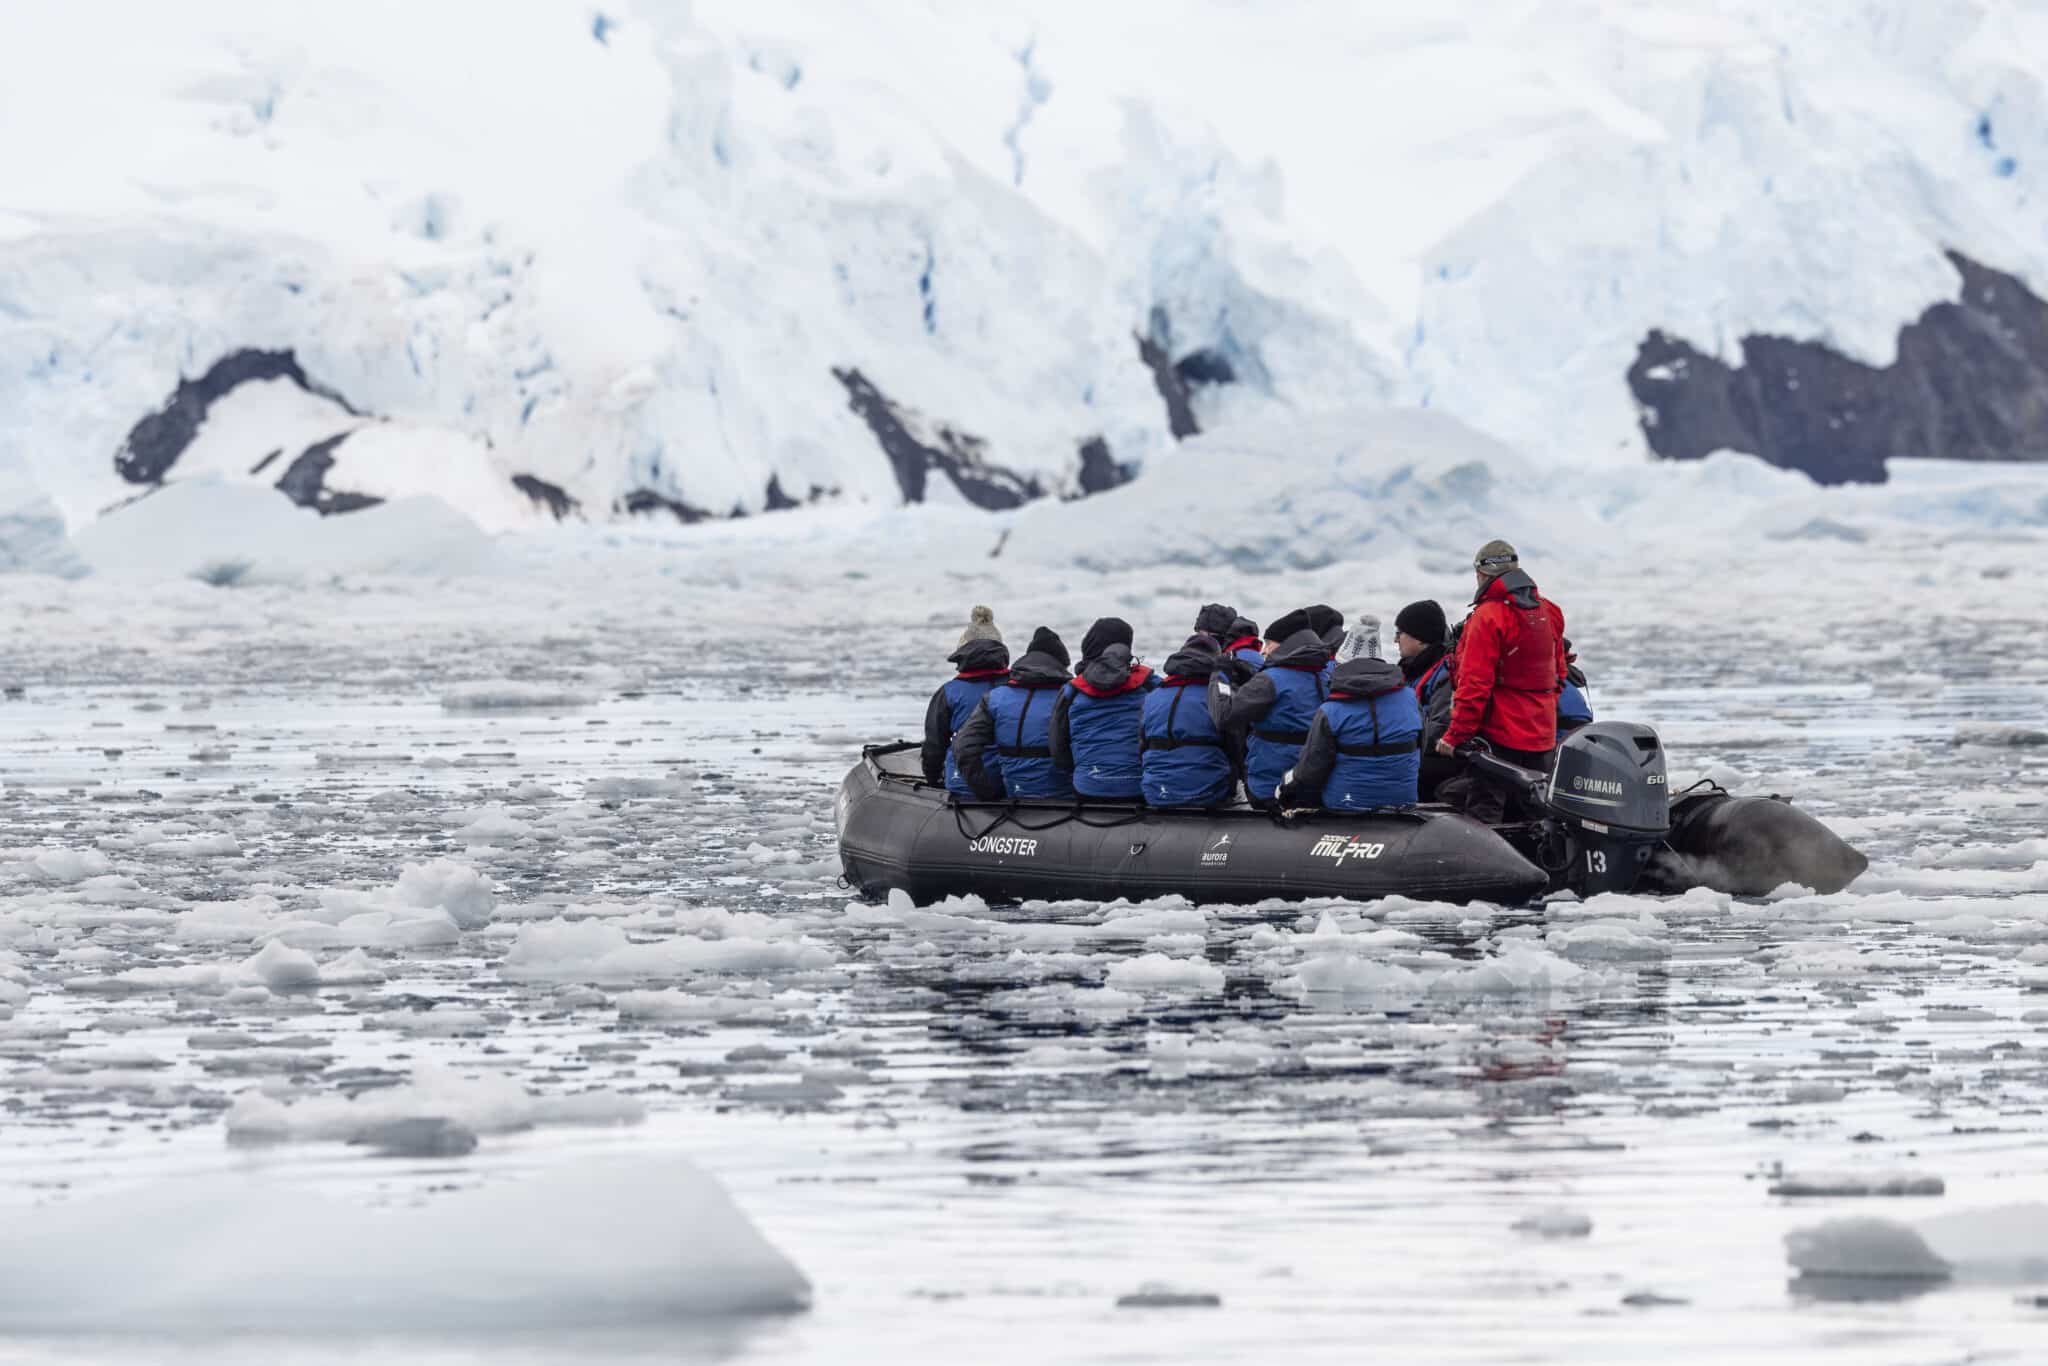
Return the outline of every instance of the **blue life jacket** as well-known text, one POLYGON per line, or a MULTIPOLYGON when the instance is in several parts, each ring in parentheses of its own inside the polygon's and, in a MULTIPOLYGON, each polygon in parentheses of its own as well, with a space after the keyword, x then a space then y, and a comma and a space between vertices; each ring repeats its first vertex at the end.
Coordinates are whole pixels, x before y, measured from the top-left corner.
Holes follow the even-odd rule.
MULTIPOLYGON (((966 723, 977 705, 1007 674, 1007 668, 982 671, 976 676, 959 676, 947 681, 942 687, 950 717, 950 734, 957 734, 966 723)), ((945 760, 944 779, 947 790, 972 800, 976 796, 960 774, 949 745, 945 760)))
POLYGON ((1426 709, 1440 689, 1454 684, 1454 670, 1451 656, 1447 654, 1434 665, 1415 686, 1414 690, 1420 704, 1426 709))
POLYGON ((984 701, 994 723, 995 749, 994 763, 1007 795, 1014 798, 1071 798, 1075 793, 1067 775, 1053 764, 1049 732, 1053 706, 1058 696, 1058 686, 1030 686, 1008 683, 992 688, 984 701))
POLYGON ((1298 757, 1311 723, 1326 694, 1323 666, 1304 669, 1279 664, 1262 671, 1273 683, 1277 698, 1272 708, 1251 730, 1246 743, 1246 786, 1254 800, 1271 801, 1277 787, 1298 757))
POLYGON ((1074 791, 1087 798, 1136 799, 1142 795, 1141 758, 1142 717, 1148 693, 1158 686, 1149 666, 1130 665, 1128 650, 1114 646, 1101 661, 1087 661, 1066 690, 1066 728, 1074 767, 1071 776, 1074 791))
POLYGON ((1385 690, 1361 696, 1338 690, 1320 708, 1336 744, 1336 757, 1320 803, 1326 809, 1361 810, 1384 806, 1413 805, 1418 799, 1422 713, 1413 689, 1398 681, 1385 690))
POLYGON ((1595 718, 1589 702, 1579 684, 1567 680, 1562 685, 1557 702, 1557 723, 1560 730, 1576 728, 1592 722, 1595 718))
POLYGON ((1210 806, 1228 803, 1233 795, 1233 772, 1230 759, 1205 703, 1205 677, 1169 677, 1161 687, 1146 696, 1143 714, 1142 767, 1144 800, 1155 806, 1210 806))

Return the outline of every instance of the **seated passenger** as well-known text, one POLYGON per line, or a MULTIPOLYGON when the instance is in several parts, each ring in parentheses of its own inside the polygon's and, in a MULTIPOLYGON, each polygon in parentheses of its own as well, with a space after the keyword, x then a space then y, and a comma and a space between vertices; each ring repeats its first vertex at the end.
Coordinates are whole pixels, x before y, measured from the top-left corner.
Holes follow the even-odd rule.
POLYGON ((1050 744, 1050 722, 1058 691, 1068 683, 1068 652, 1056 633, 1042 626, 1034 634, 1025 654, 1013 662, 1006 680, 983 697, 954 738, 951 754, 961 776, 977 798, 988 801, 1010 798, 1071 798, 1074 794, 1068 775, 1054 766, 1050 744))
POLYGON ((1279 801, 1283 807, 1319 807, 1336 810, 1362 810, 1417 802, 1422 720, 1419 704, 1396 664, 1361 656, 1336 666, 1332 691, 1317 712, 1297 761, 1281 785, 1279 801))
POLYGON ((1134 662, 1131 650, 1133 631, 1128 623, 1110 616, 1096 621, 1084 636, 1082 661, 1073 679, 1059 695, 1052 710, 1049 741, 1055 766, 1071 775, 1073 791, 1085 798, 1134 800, 1142 796, 1141 733, 1145 694, 1158 686, 1150 667, 1134 662))
POLYGON ((920 758, 926 783, 944 783, 948 790, 965 798, 975 795, 960 773, 951 753, 953 737, 965 724, 981 699, 1009 673, 1009 656, 989 607, 976 605, 954 653, 948 656, 959 672, 935 691, 927 708, 920 758))
POLYGON ((1272 807, 1279 783, 1298 756, 1310 724, 1326 693, 1322 677, 1330 652, 1310 625, 1306 613, 1296 610, 1268 626, 1265 667, 1247 680, 1231 680, 1223 670, 1212 676, 1207 699, 1216 727, 1241 762, 1247 794, 1255 805, 1272 807))
POLYGON ((1255 671, 1263 666, 1264 659, 1259 630, 1255 622, 1241 616, 1234 619, 1227 634, 1223 637, 1225 654, 1248 665, 1255 671))
POLYGON ((1562 641, 1566 652, 1567 674, 1561 686, 1557 704, 1557 726, 1560 738, 1565 734, 1593 721, 1595 717, 1584 691, 1587 685, 1586 676, 1577 663, 1577 656, 1572 651, 1571 641, 1567 638, 1562 641))
POLYGON ((1410 684, 1428 721, 1419 785, 1422 800, 1431 800, 1439 784, 1459 772, 1463 761, 1436 754, 1430 746, 1448 728, 1453 698, 1448 625, 1443 607, 1432 599, 1407 604, 1397 615, 1395 639, 1403 678, 1410 684))
POLYGON ((1326 647, 1333 655, 1343 642, 1345 635, 1345 615, 1327 604, 1315 604, 1301 610, 1307 615, 1310 628, 1321 638, 1326 647))
POLYGON ((1238 614, 1233 607, 1218 603, 1204 604, 1198 612, 1193 625, 1193 634, 1208 635, 1219 641, 1230 638, 1230 629, 1238 614))
POLYGON ((1395 640, 1401 671, 1405 680, 1422 695, 1421 690, 1429 675, 1441 665, 1447 655, 1448 623, 1443 607, 1435 600, 1423 600, 1406 605, 1397 615, 1395 621, 1395 640))
POLYGON ((1235 770, 1201 692, 1223 663, 1222 647, 1215 638, 1198 632, 1166 661, 1163 684, 1146 697, 1142 720, 1142 772, 1144 800, 1152 805, 1166 807, 1211 807, 1229 804, 1235 797, 1235 770))

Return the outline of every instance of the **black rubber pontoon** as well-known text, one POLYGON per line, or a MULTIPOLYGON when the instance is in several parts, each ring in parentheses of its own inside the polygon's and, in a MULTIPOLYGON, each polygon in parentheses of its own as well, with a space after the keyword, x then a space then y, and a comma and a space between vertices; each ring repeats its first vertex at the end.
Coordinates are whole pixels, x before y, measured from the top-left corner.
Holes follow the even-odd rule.
POLYGON ((921 903, 954 894, 975 894, 991 900, 1144 898, 1178 894, 1201 904, 1328 896, 1363 900, 1394 895, 1453 902, 1520 903, 1543 893, 1550 878, 1488 827, 1443 808, 1417 807, 1365 813, 1318 812, 1278 817, 1246 807, 1211 810, 1161 810, 1134 803, 954 802, 942 788, 922 781, 917 745, 908 743, 868 747, 839 790, 837 820, 844 877, 872 897, 900 888, 921 903))

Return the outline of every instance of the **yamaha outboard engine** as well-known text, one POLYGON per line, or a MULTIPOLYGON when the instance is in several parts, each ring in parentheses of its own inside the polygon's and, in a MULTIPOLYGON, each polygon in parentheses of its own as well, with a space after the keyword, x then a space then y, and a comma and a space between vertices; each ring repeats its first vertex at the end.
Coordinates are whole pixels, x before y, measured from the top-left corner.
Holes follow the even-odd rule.
POLYGON ((1561 744, 1543 802, 1564 827, 1573 863, 1565 872, 1566 884, 1583 896, 1631 890, 1651 854, 1662 845, 1670 829, 1670 806, 1665 761, 1659 736, 1647 726, 1626 722, 1593 722, 1572 732, 1561 744))

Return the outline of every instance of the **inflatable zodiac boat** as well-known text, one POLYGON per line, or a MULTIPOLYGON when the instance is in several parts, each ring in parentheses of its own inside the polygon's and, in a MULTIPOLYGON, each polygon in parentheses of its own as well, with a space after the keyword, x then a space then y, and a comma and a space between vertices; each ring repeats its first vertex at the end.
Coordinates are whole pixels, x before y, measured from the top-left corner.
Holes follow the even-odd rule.
POLYGON ((962 802, 923 778, 915 742, 868 747, 840 788, 836 816, 844 877, 870 897, 900 888, 922 903, 952 894, 976 894, 990 900, 1147 898, 1175 894, 1203 903, 1332 897, 1363 900, 1395 895, 1450 902, 1520 903, 1562 887, 1587 895, 1610 891, 1676 891, 1699 885, 1758 896, 1790 881, 1822 892, 1840 890, 1867 862, 1812 817, 1783 801, 1698 790, 1670 800, 1661 743, 1649 727, 1606 721, 1582 727, 1565 740, 1553 774, 1534 774, 1482 753, 1472 761, 1520 790, 1538 819, 1493 829, 1445 807, 1424 805, 1363 812, 1266 812, 1247 807, 1189 810, 1107 802, 1036 801, 962 802))

